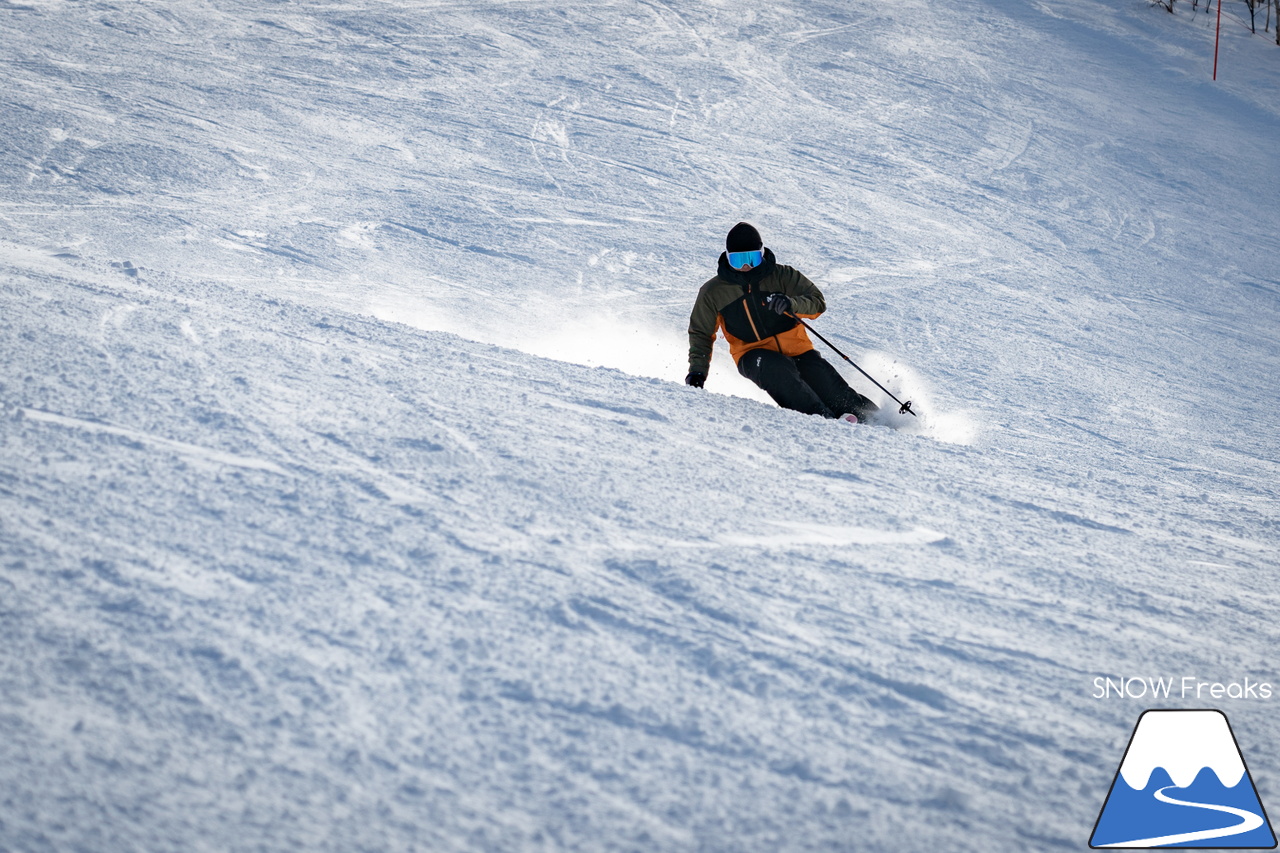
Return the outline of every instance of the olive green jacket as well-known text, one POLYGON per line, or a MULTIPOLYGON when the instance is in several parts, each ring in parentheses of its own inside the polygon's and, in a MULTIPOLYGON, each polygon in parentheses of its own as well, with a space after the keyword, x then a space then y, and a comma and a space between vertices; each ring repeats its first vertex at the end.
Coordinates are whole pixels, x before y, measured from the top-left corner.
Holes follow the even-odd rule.
POLYGON ((691 313, 689 323, 689 372, 708 373, 716 334, 723 331, 736 363, 746 351, 763 347, 794 357, 814 348, 803 327, 792 317, 777 314, 764 303, 771 293, 784 293, 791 299, 791 314, 809 319, 819 316, 826 308, 823 295, 814 283, 794 268, 777 263, 771 250, 765 249, 765 259, 760 266, 744 273, 731 268, 724 253, 720 257, 717 275, 702 285, 691 313))

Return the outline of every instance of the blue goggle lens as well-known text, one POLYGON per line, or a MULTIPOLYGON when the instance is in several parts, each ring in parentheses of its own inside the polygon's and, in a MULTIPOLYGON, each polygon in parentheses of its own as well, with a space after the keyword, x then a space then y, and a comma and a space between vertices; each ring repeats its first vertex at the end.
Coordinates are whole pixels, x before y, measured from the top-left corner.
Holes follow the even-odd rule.
POLYGON ((748 265, 754 268, 760 265, 763 259, 763 250, 754 250, 743 252, 731 252, 727 253, 728 261, 731 267, 738 269, 746 265, 748 265))

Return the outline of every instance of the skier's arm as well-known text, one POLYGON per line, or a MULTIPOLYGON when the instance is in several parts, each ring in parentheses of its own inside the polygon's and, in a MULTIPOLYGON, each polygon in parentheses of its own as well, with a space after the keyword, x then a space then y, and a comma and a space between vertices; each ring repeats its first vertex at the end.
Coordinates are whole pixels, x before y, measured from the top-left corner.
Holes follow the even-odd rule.
POLYGON ((699 294, 690 316, 688 331, 689 339, 689 371, 708 374, 710 365, 713 347, 718 325, 718 313, 708 297, 705 288, 699 294))
POLYGON ((786 283, 783 290, 791 300, 791 314, 808 319, 813 319, 824 313, 826 309, 824 297, 816 285, 800 272, 794 271, 794 280, 786 283))

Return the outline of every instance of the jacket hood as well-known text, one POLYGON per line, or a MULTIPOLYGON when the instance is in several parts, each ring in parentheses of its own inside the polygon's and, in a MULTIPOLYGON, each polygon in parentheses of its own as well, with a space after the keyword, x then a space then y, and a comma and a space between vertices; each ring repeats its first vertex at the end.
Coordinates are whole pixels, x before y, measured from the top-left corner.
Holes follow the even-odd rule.
POLYGON ((771 249, 765 248, 763 261, 760 265, 744 272, 732 268, 728 263, 727 252, 721 253, 718 264, 718 277, 730 283, 744 287, 758 283, 772 272, 776 266, 776 259, 771 249))

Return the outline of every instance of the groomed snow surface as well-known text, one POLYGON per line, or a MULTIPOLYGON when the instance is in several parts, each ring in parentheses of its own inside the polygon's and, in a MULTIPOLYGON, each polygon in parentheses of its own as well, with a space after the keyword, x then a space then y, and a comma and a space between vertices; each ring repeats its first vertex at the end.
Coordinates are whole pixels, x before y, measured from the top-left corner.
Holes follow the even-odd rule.
POLYGON ((1218 83, 1211 83, 1212 30, 1204 13, 1167 14, 1141 0, 474 2, 0 1, 0 758, 0 851, 1004 851, 1084 849, 1135 720, 1146 707, 1219 707, 1229 715, 1264 804, 1280 793, 1280 699, 1096 700, 1097 675, 1277 681, 1277 644, 1280 182, 1280 48, 1227 22, 1218 83), (855 428, 776 409, 735 374, 722 345, 705 392, 683 386, 686 316, 731 224, 743 218, 826 291, 829 310, 816 327, 925 415, 855 428))

